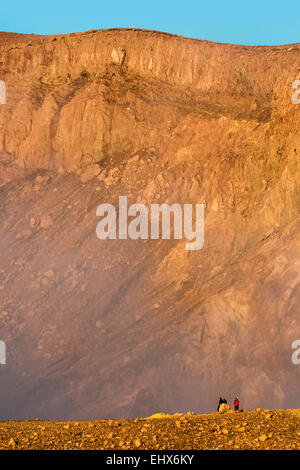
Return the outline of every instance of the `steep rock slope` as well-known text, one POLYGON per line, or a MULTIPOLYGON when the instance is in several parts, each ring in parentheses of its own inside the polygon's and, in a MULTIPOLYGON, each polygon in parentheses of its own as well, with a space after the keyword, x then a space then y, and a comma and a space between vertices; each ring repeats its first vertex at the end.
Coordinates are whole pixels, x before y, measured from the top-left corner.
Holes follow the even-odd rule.
POLYGON ((298 407, 299 367, 291 363, 291 342, 300 338, 299 310, 300 282, 299 108, 291 103, 292 83, 300 77, 300 46, 250 47, 218 44, 150 31, 130 30, 107 30, 48 37, 0 33, 0 77, 7 85, 7 104, 0 107, 0 223, 0 337, 7 345, 7 365, 0 367, 0 417, 88 418, 142 416, 158 411, 212 411, 219 396, 239 394, 243 407, 298 407), (118 204, 118 195, 128 195, 128 203, 205 203, 205 245, 201 251, 186 252, 183 240, 99 240, 96 236, 96 207, 103 202, 118 204))

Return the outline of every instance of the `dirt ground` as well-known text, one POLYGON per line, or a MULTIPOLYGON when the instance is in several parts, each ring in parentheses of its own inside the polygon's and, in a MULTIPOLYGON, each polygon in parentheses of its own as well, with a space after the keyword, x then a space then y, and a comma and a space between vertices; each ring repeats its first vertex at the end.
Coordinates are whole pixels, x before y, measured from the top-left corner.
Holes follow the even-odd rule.
POLYGON ((300 410, 257 410, 253 411, 236 412, 230 411, 223 414, 217 413, 202 415, 197 415, 190 412, 186 414, 167 415, 160 413, 151 417, 125 420, 65 421, 46 421, 39 419, 31 421, 8 421, 0 423, 0 449, 14 450, 12 449, 69 450, 73 449, 84 450, 124 449, 131 450, 137 449, 186 450, 211 449, 267 449, 271 450, 292 449, 300 449, 300 410))

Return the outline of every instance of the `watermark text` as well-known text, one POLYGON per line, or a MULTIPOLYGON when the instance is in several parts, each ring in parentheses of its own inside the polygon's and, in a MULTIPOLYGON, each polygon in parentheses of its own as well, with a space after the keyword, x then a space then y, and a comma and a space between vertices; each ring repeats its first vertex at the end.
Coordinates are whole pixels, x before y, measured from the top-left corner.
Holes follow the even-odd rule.
POLYGON ((147 207, 143 204, 133 204, 128 208, 127 196, 119 196, 119 203, 118 212, 114 205, 110 204, 102 204, 97 207, 96 215, 102 219, 97 223, 96 231, 97 237, 102 240, 111 239, 130 239, 134 240, 141 239, 149 239, 156 240, 160 238, 165 240, 171 238, 171 220, 173 220, 173 238, 179 240, 184 238, 186 240, 185 247, 186 250, 200 250, 204 245, 204 204, 195 204, 194 210, 192 204, 184 204, 183 207, 179 204, 151 204, 150 218, 147 207), (195 222, 193 225, 193 212, 195 212, 195 222), (129 222, 128 218, 132 218, 129 222))
POLYGON ((6 85, 4 81, 2 80, 0 80, 0 104, 6 104, 6 85))

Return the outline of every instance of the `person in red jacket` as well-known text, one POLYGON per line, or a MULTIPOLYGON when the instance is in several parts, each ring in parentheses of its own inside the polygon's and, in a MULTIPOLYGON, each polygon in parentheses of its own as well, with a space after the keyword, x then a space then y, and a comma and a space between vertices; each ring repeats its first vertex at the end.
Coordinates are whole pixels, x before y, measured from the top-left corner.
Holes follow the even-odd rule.
POLYGON ((238 397, 235 397, 234 402, 234 410, 237 411, 239 410, 239 401, 238 397))

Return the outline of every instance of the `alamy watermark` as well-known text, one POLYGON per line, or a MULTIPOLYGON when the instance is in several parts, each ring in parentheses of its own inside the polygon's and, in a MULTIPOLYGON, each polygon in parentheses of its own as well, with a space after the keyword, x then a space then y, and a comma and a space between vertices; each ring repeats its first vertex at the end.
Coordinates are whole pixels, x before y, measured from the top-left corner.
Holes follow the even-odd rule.
POLYGON ((150 228, 149 225, 149 214, 146 205, 136 203, 128 207, 127 196, 119 196, 119 203, 118 212, 114 205, 110 204, 102 204, 97 207, 96 215, 103 218, 98 223, 96 229, 97 237, 102 240, 111 239, 130 239, 134 240, 141 239, 171 239, 171 216, 174 220, 173 231, 173 238, 179 240, 184 238, 186 240, 185 247, 186 250, 200 250, 204 245, 204 204, 195 204, 195 230, 193 230, 193 204, 184 204, 183 207, 179 204, 151 204, 150 221, 150 228), (129 221, 127 217, 134 217, 129 221))
POLYGON ((294 348, 295 350, 291 357, 292 363, 295 365, 299 365, 300 363, 300 340, 294 340, 291 346, 293 350, 294 348))
POLYGON ((4 341, 0 340, 0 365, 5 365, 6 363, 6 346, 4 341))
POLYGON ((0 80, 0 104, 6 104, 6 85, 4 81, 2 80, 0 80))
POLYGON ((293 92, 292 97, 292 103, 295 104, 300 104, 300 98, 297 97, 300 95, 300 79, 296 80, 292 83, 292 88, 297 90, 293 92))

